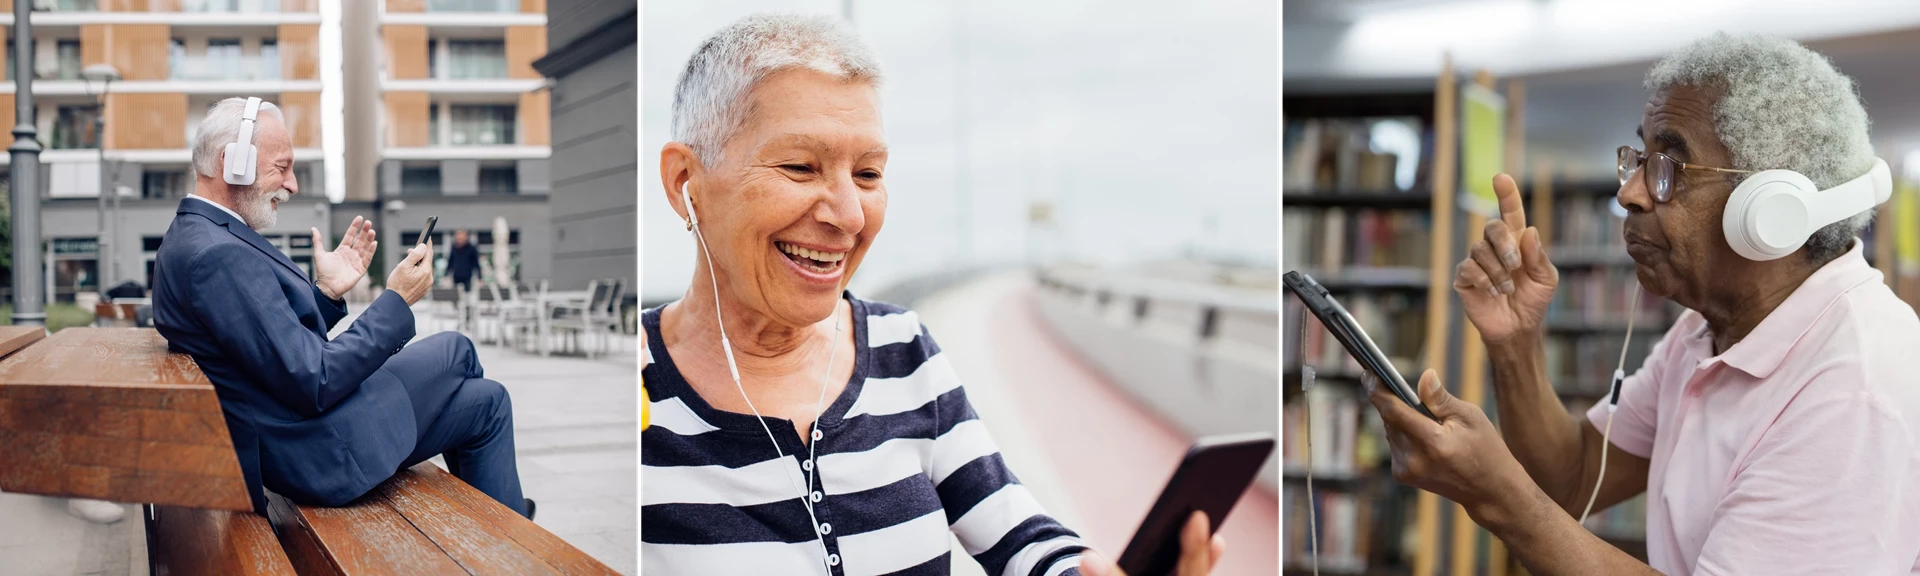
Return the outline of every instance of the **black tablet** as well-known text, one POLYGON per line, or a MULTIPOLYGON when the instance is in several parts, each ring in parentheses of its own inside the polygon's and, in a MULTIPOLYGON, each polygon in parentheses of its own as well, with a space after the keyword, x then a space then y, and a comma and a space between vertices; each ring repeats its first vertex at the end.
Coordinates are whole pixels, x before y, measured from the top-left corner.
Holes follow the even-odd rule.
POLYGON ((1343 306, 1338 303, 1325 288, 1308 276, 1298 271, 1288 271, 1283 276, 1283 283, 1321 323, 1364 368, 1375 375, 1398 397, 1427 417, 1436 418, 1419 398, 1416 391, 1402 376, 1343 306))
POLYGON ((1236 502, 1254 480, 1276 444, 1271 435, 1263 434, 1203 437, 1192 446, 1152 507, 1118 561, 1118 566, 1130 576, 1160 576, 1173 573, 1180 554, 1179 536, 1193 511, 1204 511, 1208 516, 1211 530, 1217 532, 1236 502))

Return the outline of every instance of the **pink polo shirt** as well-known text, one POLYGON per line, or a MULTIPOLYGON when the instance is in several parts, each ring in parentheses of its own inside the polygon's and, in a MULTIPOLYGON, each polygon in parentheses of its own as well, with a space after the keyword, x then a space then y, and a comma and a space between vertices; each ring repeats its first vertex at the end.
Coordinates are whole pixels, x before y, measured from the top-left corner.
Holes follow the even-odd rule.
MULTIPOLYGON (((1817 270, 1742 341, 1716 357, 1703 316, 1688 310, 1655 347, 1643 366, 1625 381, 1610 440, 1622 450, 1650 459, 1647 501, 1647 551, 1652 567, 1670 575, 1841 574, 1920 574, 1920 416, 1920 319, 1882 283, 1882 274, 1867 265, 1857 240, 1852 250, 1817 270)), ((1604 430, 1607 414, 1603 403, 1589 411, 1589 420, 1604 430)))

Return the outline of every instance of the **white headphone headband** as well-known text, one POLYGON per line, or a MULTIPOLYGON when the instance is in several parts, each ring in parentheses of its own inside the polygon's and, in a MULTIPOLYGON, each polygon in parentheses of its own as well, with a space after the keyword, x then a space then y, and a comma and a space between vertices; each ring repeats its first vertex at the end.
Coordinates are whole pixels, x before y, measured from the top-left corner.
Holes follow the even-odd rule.
POLYGON ((1818 202, 1809 202, 1810 218, 1815 225, 1815 229, 1837 222, 1870 209, 1888 200, 1891 196, 1892 188, 1890 168, 1882 159, 1876 157, 1872 166, 1866 174, 1832 188, 1818 192, 1818 202))
MULTIPOLYGON (((258 113, 262 100, 257 97, 248 97, 246 102, 241 121, 240 128, 236 143, 244 146, 252 144, 253 136, 258 113)), ((228 163, 228 173, 235 176, 244 176, 250 171, 253 165, 253 160, 250 155, 244 162, 237 162, 230 159, 228 163)))
POLYGON ((1875 158, 1867 174, 1822 191, 1806 176, 1791 170, 1767 170, 1751 175, 1736 188, 1729 198, 1723 217, 1724 234, 1731 247, 1745 258, 1762 261, 1776 259, 1799 250, 1813 233, 1824 227, 1872 209, 1891 198, 1892 184, 1890 169, 1883 159, 1875 158))

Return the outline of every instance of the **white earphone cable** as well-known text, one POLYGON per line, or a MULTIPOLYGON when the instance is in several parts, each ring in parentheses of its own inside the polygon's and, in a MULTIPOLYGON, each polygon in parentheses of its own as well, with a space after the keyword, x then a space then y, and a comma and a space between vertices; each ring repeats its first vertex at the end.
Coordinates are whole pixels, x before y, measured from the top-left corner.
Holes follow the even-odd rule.
POLYGON ((1640 290, 1637 282, 1631 290, 1628 311, 1628 322, 1617 366, 1611 378, 1607 399, 1607 422, 1604 429, 1600 463, 1595 485, 1579 519, 1583 526, 1595 503, 1605 477, 1608 451, 1610 452, 1610 433, 1624 378, 1624 365, 1633 333, 1635 321, 1640 312, 1638 308, 1640 290))
MULTIPOLYGON (((762 427, 783 464, 787 458, 774 435, 744 389, 725 329, 717 287, 717 278, 711 256, 693 213, 692 204, 687 202, 690 227, 700 245, 700 250, 708 265, 713 292, 717 326, 720 332, 723 352, 727 360, 729 371, 738 391, 762 427)), ((831 554, 826 545, 820 523, 815 515, 810 496, 810 490, 818 467, 814 449, 817 442, 810 441, 806 475, 807 488, 794 485, 794 477, 791 473, 785 474, 789 483, 800 493, 799 499, 808 513, 810 523, 823 552, 823 563, 831 574, 831 554)), ((841 332, 841 324, 837 316, 836 304, 835 336, 830 343, 830 354, 815 411, 814 428, 817 433, 818 421, 837 349, 838 337, 841 332)), ((782 465, 782 471, 790 471, 782 465)))

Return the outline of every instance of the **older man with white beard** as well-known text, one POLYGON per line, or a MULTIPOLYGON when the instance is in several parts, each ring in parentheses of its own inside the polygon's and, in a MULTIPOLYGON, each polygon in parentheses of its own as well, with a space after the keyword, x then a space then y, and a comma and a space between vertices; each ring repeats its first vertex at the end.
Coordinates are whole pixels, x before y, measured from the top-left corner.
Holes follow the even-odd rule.
POLYGON ((415 333, 411 305, 422 298, 432 283, 431 244, 414 245, 387 278, 385 289, 338 338, 327 334, 347 313, 341 296, 364 276, 377 244, 371 224, 356 217, 336 249, 324 250, 319 230, 312 230, 315 251, 311 278, 256 231, 274 226, 279 205, 299 193, 290 135, 276 106, 254 98, 229 98, 212 106, 192 143, 196 190, 182 202, 158 252, 154 270, 154 323, 174 351, 191 354, 216 388, 255 510, 265 514, 267 489, 302 504, 340 507, 405 468, 444 453, 449 471, 519 514, 532 517, 532 501, 523 499, 515 460, 510 399, 500 383, 484 378, 470 341, 458 333, 440 333, 408 346, 415 333))

